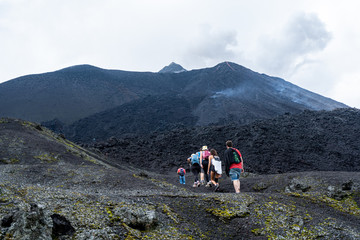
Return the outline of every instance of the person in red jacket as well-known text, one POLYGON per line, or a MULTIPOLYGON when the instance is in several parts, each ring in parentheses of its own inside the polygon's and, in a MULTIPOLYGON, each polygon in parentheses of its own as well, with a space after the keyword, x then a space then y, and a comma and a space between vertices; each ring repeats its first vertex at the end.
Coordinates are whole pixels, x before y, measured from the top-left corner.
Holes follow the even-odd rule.
POLYGON ((179 177, 180 184, 185 184, 185 177, 186 171, 182 166, 177 170, 177 175, 178 173, 179 177))
POLYGON ((224 153, 225 161, 225 169, 226 175, 230 177, 233 183, 234 188, 236 193, 240 193, 240 175, 243 171, 243 159, 241 154, 239 150, 233 148, 233 143, 229 139, 226 143, 227 148, 224 153))

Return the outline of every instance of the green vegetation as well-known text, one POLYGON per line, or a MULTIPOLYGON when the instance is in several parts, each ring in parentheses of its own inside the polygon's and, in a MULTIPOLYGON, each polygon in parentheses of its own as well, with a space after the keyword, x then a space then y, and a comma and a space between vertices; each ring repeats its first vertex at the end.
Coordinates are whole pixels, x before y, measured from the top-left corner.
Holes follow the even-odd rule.
POLYGON ((169 218, 173 220, 175 224, 179 224, 178 216, 169 206, 165 204, 161 204, 160 207, 163 213, 165 213, 169 218))
POLYGON ((342 200, 337 200, 324 195, 322 195, 318 193, 289 193, 290 196, 300 197, 303 198, 308 199, 315 203, 325 203, 329 206, 339 211, 353 215, 358 216, 360 216, 360 209, 356 202, 353 198, 352 196, 347 197, 342 200))
MULTIPOLYGON (((326 218, 319 222, 313 222, 313 218, 310 214, 303 210, 299 210, 298 207, 293 204, 286 204, 275 201, 270 201, 263 204, 257 204, 254 209, 255 217, 259 220, 257 223, 260 227, 252 230, 252 234, 259 236, 265 236, 269 239, 311 239, 326 238, 330 236, 333 229, 340 229, 343 231, 350 231, 352 230, 342 226, 337 223, 336 219, 330 218, 326 218)), ((328 198, 318 198, 316 202, 325 202, 330 200, 328 198)), ((353 236, 359 236, 359 233, 353 232, 353 236)), ((301 194, 293 194, 299 198, 301 194)), ((351 204, 348 202, 352 207, 353 202, 351 200, 351 204)), ((329 201, 333 203, 333 199, 329 201)), ((344 203, 348 201, 345 199, 344 203)))
POLYGON ((203 235, 198 238, 194 238, 194 237, 187 234, 182 233, 178 228, 174 227, 167 227, 167 228, 159 230, 157 230, 145 233, 142 239, 149 239, 156 240, 160 239, 169 240, 185 240, 204 239, 208 239, 203 235))
POLYGON ((10 158, 12 159, 7 160, 9 159, 0 159, 0 162, 6 164, 15 164, 19 162, 20 162, 20 160, 16 158, 10 158))
POLYGON ((226 222, 226 221, 236 217, 245 217, 250 214, 249 213, 248 207, 254 200, 254 198, 248 195, 244 194, 240 197, 241 198, 235 200, 231 198, 233 196, 222 195, 224 196, 213 198, 207 198, 207 201, 214 207, 208 208, 207 207, 206 211, 219 218, 221 221, 226 222))
POLYGON ((0 118, 0 124, 8 123, 8 120, 4 118, 0 118))
POLYGON ((276 201, 270 201, 260 205, 255 206, 255 217, 259 219, 258 224, 264 227, 253 229, 252 232, 256 235, 261 235, 266 236, 270 239, 279 239, 279 237, 285 239, 313 239, 322 235, 321 233, 315 233, 315 229, 309 229, 304 225, 311 220, 313 219, 309 214, 305 213, 305 214, 298 211, 296 206, 291 204, 286 204, 280 203, 276 201))
POLYGON ((36 156, 33 157, 36 159, 38 159, 42 161, 40 162, 47 163, 53 163, 57 161, 58 161, 59 157, 59 156, 52 153, 48 154, 49 153, 44 153, 44 154, 36 156))

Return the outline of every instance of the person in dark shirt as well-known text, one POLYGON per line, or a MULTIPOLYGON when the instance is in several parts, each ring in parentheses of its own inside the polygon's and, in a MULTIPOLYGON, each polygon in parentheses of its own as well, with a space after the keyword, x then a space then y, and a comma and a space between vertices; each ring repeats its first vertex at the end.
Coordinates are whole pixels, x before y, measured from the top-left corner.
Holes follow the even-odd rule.
POLYGON ((240 151, 234 148, 233 149, 233 145, 232 141, 228 140, 226 143, 227 148, 224 153, 225 165, 225 169, 226 175, 230 177, 233 183, 234 188, 236 193, 240 193, 240 174, 242 173, 243 169, 243 160, 240 151), (233 163, 235 162, 234 157, 235 159, 234 154, 236 154, 240 158, 240 162, 238 163, 233 163))

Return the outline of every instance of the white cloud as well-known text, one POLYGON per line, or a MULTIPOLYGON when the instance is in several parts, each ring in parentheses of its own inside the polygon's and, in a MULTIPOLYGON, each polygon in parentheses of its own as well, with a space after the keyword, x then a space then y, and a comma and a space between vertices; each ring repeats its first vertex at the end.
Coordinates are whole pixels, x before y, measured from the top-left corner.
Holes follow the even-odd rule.
POLYGON ((331 33, 326 30, 324 23, 320 20, 316 14, 312 13, 302 13, 297 15, 292 19, 291 19, 283 31, 277 35, 273 36, 268 36, 261 38, 260 44, 262 47, 262 51, 260 51, 257 61, 258 65, 262 67, 265 71, 275 75, 280 75, 284 77, 289 77, 304 66, 315 61, 314 55, 325 48, 331 39, 331 33))
MULTIPOLYGON (((96 0, 0 0, 0 83, 22 75, 52 71, 73 65, 86 63, 105 68, 139 71, 157 71, 174 60, 188 69, 209 67, 223 61, 233 61, 260 72, 281 77, 300 86, 337 100, 350 99, 341 97, 345 90, 335 93, 334 88, 342 88, 340 83, 347 79, 346 85, 352 85, 355 90, 359 84, 356 78, 360 72, 357 65, 360 60, 360 35, 358 10, 360 5, 358 0, 349 0, 344 2, 319 0, 315 1, 307 0, 299 1, 275 0, 270 1, 260 0, 249 1, 243 0, 227 0, 223 1, 209 0, 133 0, 129 1, 107 0, 100 1, 96 0)), ((360 107, 360 100, 355 106, 360 107)), ((353 101, 357 99, 354 94, 353 101)))
POLYGON ((223 30, 215 29, 207 25, 202 25, 197 35, 193 39, 189 46, 185 56, 184 57, 184 61, 193 65, 203 66, 206 65, 213 65, 218 63, 222 61, 231 60, 238 56, 234 49, 237 45, 237 32, 232 30, 223 30))
POLYGON ((331 97, 338 100, 338 101, 346 103, 348 106, 353 107, 359 107, 360 99, 360 73, 355 73, 351 74, 347 74, 341 77, 333 87, 330 92, 331 97))

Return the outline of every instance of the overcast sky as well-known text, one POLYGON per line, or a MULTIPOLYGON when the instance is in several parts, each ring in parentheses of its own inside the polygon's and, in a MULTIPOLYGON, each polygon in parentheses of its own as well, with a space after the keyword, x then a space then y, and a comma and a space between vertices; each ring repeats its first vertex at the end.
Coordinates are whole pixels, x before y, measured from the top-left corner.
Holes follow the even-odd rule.
POLYGON ((360 13, 360 1, 356 0, 335 1, 331 0, 302 1, 274 0, 126 0, 0 0, 0 83, 23 75, 53 71, 73 65, 89 64, 108 69, 156 72, 171 62, 175 62, 189 70, 213 66, 224 61, 232 61, 258 72, 282 78, 304 88, 344 103, 352 107, 360 108, 360 13))

